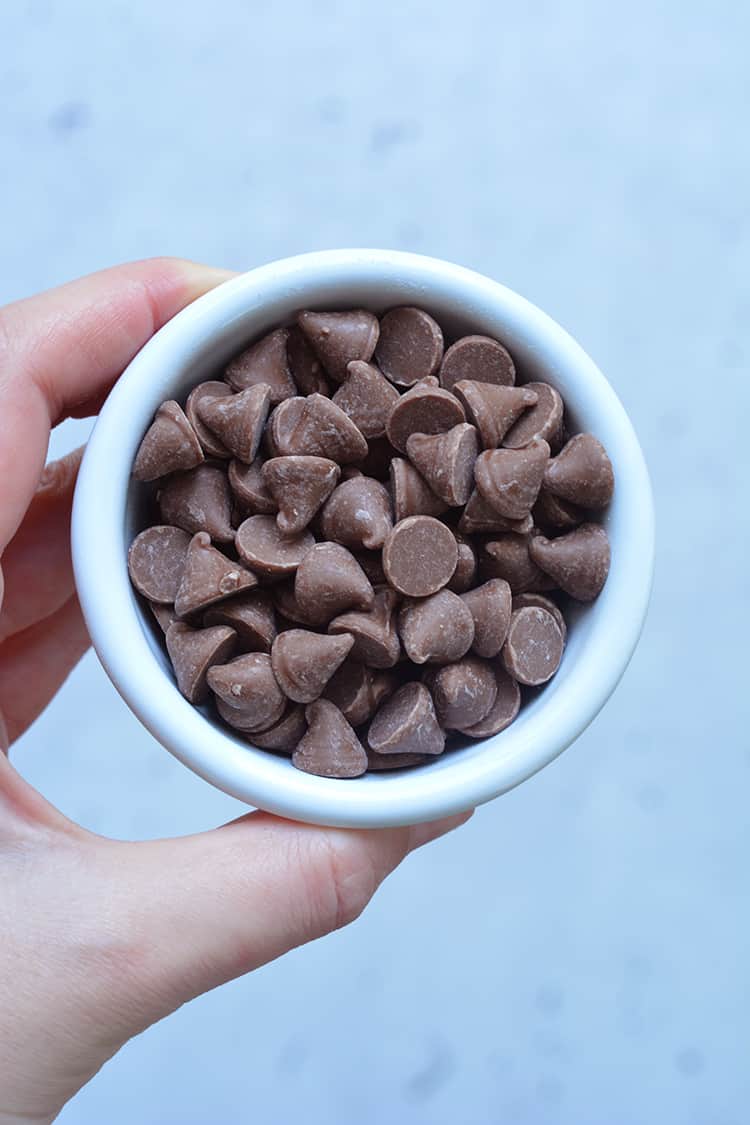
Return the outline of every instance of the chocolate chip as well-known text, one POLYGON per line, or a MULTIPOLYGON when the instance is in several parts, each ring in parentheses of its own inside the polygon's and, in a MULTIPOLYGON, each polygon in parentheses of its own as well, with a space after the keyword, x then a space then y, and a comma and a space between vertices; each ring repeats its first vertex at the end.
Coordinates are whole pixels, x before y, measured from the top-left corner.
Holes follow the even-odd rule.
POLYGON ((287 358, 293 379, 300 394, 307 395, 314 393, 329 395, 330 387, 326 378, 322 365, 299 327, 295 325, 289 330, 287 342, 287 358))
POLYGON ((584 510, 557 496, 548 491, 543 484, 532 512, 534 522, 544 534, 557 534, 563 531, 571 530, 585 521, 586 517, 584 510))
POLYGON ((387 435, 391 443, 398 451, 405 453, 409 436, 414 433, 433 434, 445 432, 466 420, 463 409, 457 398, 437 385, 435 379, 419 382, 403 395, 394 406, 387 423, 387 435))
POLYGON ((252 514, 271 514, 276 512, 277 508, 276 503, 267 488, 262 475, 263 459, 257 456, 251 465, 246 465, 236 459, 230 462, 228 472, 228 479, 231 490, 241 505, 252 514))
POLYGON ((188 701, 194 704, 203 704, 208 698, 207 674, 213 665, 220 664, 229 659, 236 647, 237 637, 231 628, 224 626, 194 629, 182 622, 175 622, 168 629, 166 635, 166 646, 174 670, 178 688, 188 701))
POLYGON ((466 380, 510 386, 515 383, 515 366, 509 352, 497 341, 489 337, 478 335, 469 335, 458 340, 446 351, 440 370, 440 384, 451 391, 457 382, 466 380))
POLYGON ((399 401, 399 393, 373 364, 362 361, 354 361, 348 364, 346 381, 333 395, 332 401, 346 413, 365 437, 371 439, 385 436, 386 424, 395 403, 399 401))
POLYGON ((370 361, 380 334, 378 320, 373 314, 365 310, 358 309, 345 312, 320 312, 304 311, 297 316, 299 326, 330 377, 337 383, 344 382, 347 372, 347 365, 354 360, 370 361))
POLYGON ((510 520, 500 515, 482 496, 476 488, 472 493, 463 511, 458 523, 459 532, 469 535, 479 533, 489 534, 499 532, 514 531, 519 534, 525 534, 531 531, 533 526, 533 521, 530 513, 519 520, 510 520))
POLYGON ((274 405, 295 395, 297 391, 288 365, 287 354, 287 330, 282 328, 273 331, 236 357, 227 367, 225 373, 226 381, 237 391, 242 391, 259 384, 267 384, 270 390, 271 402, 274 405))
POLYGON ((373 605, 370 611, 349 611, 333 619, 327 628, 330 634, 350 633, 354 638, 354 645, 350 654, 350 658, 377 669, 391 668, 398 662, 401 651, 395 620, 395 612, 398 598, 393 590, 386 588, 375 589, 373 605))
POLYGON ((518 684, 503 668, 495 664, 494 669, 497 691, 494 704, 484 718, 478 722, 462 728, 456 728, 462 733, 472 738, 479 739, 490 737, 499 733, 510 725, 516 717, 520 708, 521 696, 518 684))
POLYGON ((497 537, 485 543, 481 552, 479 566, 480 576, 485 580, 493 578, 503 578, 508 582, 514 594, 522 593, 532 589, 537 591, 552 588, 554 584, 532 559, 529 546, 532 536, 509 533, 497 537))
MULTIPOLYGON (((208 672, 208 685, 215 695, 227 707, 239 712, 238 716, 231 715, 226 721, 241 722, 243 730, 264 729, 278 721, 286 709, 286 700, 273 672, 271 657, 265 653, 255 652, 239 656, 227 663, 215 664, 208 672)), ((225 707, 220 712, 225 718, 225 707)))
POLYGON ((336 706, 328 700, 319 699, 306 707, 307 732, 299 742, 292 756, 292 764, 298 769, 321 777, 338 778, 351 778, 360 776, 367 770, 367 755, 352 728, 336 706))
POLYGON ((142 440, 135 459, 132 472, 136 480, 147 482, 177 471, 189 470, 204 461, 204 454, 196 434, 178 403, 170 400, 161 404, 151 425, 142 440))
POLYGON ((296 424, 288 435, 282 435, 286 448, 280 448, 280 454, 310 455, 328 458, 342 465, 360 461, 367 453, 367 442, 352 420, 331 400, 319 394, 314 394, 305 398, 296 424))
POLYGON ((522 608, 534 607, 546 610, 554 617, 562 636, 564 643, 567 635, 567 627, 563 614, 557 605, 549 598, 537 593, 523 593, 515 596, 512 601, 512 610, 515 611, 522 608))
POLYGON ((226 474, 222 469, 212 465, 202 464, 193 469, 169 478, 156 495, 163 522, 179 527, 192 534, 205 530, 216 542, 229 543, 235 538, 231 524, 231 498, 226 474))
POLYGON ((521 519, 529 513, 537 498, 549 458, 549 446, 542 439, 536 439, 522 449, 503 449, 487 450, 478 456, 475 467, 475 477, 478 490, 487 503, 506 519, 521 519))
POLYGON ((353 556, 366 575, 373 587, 387 584, 387 580, 382 565, 382 551, 362 551, 354 552, 353 556))
POLYGON ((191 536, 178 527, 157 525, 145 529, 133 541, 128 552, 128 569, 131 580, 137 591, 152 602, 169 604, 174 601, 181 580, 191 536))
POLYGON ((539 607, 530 606, 514 610, 502 652, 502 661, 507 672, 519 682, 529 686, 538 686, 548 681, 558 669, 563 653, 563 637, 552 614, 539 607))
POLYGON ((298 448, 294 443, 293 436, 297 426, 304 414, 306 399, 302 397, 293 397, 282 402, 271 412, 268 422, 265 435, 265 441, 266 451, 269 457, 283 456, 306 452, 298 448))
POLYGON ((261 749, 286 752, 292 752, 304 735, 307 728, 304 709, 298 705, 290 705, 280 719, 274 724, 262 731, 252 732, 249 740, 257 747, 261 749))
POLYGON ((397 451, 393 448, 387 438, 373 438, 368 440, 368 451, 366 456, 357 462, 357 466, 364 475, 380 481, 388 482, 391 459, 397 455, 397 451))
POLYGON ((517 387, 470 380, 461 380, 454 385, 453 391, 462 403, 469 419, 477 427, 484 449, 494 449, 500 445, 505 435, 524 412, 537 403, 538 399, 536 393, 527 387, 517 387))
POLYGON ((314 538, 307 530, 295 536, 285 536, 279 530, 273 517, 266 515, 249 516, 237 530, 235 539, 237 551, 241 558, 251 569, 264 576, 271 577, 293 574, 310 548, 314 545, 314 538))
POLYGON ((294 702, 309 703, 320 696, 329 680, 348 655, 354 643, 353 637, 347 634, 335 635, 323 635, 300 629, 291 629, 278 635, 272 646, 271 657, 274 674, 285 695, 294 702))
POLYGON ((391 771, 425 764, 434 759, 434 756, 412 753, 396 754, 381 754, 368 749, 367 753, 368 761, 368 771, 391 771))
POLYGON ((385 670, 375 670, 353 660, 346 660, 330 679, 323 694, 340 709, 345 718, 353 727, 357 727, 370 720, 382 702, 396 690, 399 682, 393 673, 385 670))
POLYGON ((259 384, 228 397, 205 397, 198 402, 196 410, 201 420, 216 436, 235 458, 247 464, 252 463, 257 452, 270 407, 270 388, 265 384, 259 384))
POLYGON ((444 433, 429 435, 421 433, 411 434, 407 441, 407 453, 410 460, 422 475, 434 493, 449 506, 458 506, 466 504, 472 491, 474 479, 474 467, 478 453, 478 436, 475 427, 467 423, 461 423, 444 433))
POLYGON ((445 734, 438 723, 432 698, 429 691, 423 684, 412 682, 403 686, 381 706, 371 723, 368 733, 368 747, 377 754, 417 754, 438 755, 443 752, 445 744, 445 734))
POLYGON ((420 515, 439 516, 449 506, 434 493, 422 476, 410 462, 395 456, 390 463, 390 481, 395 521, 399 522, 409 516, 420 515))
POLYGON ((371 609, 374 601, 374 592, 371 584, 360 565, 351 553, 341 545, 331 542, 315 544, 300 563, 295 578, 295 598, 310 622, 319 625, 326 624, 334 617, 351 608, 367 610, 371 609))
POLYGON ((436 374, 443 355, 443 337, 441 329, 434 319, 423 310, 409 306, 392 309, 381 318, 380 335, 375 353, 376 359, 381 369, 390 381, 400 386, 411 387, 422 378, 436 374))
POLYGON ((467 656, 460 660, 429 672, 426 678, 432 694, 436 713, 439 721, 445 729, 459 729, 471 726, 485 718, 494 704, 497 692, 497 684, 493 668, 489 663, 474 656, 467 656))
POLYGON ((544 477, 545 489, 564 500, 588 509, 599 509, 607 506, 612 498, 614 487, 614 475, 610 460, 602 444, 591 433, 582 433, 571 438, 556 457, 549 462, 544 477))
POLYGON ((286 456, 271 459, 265 462, 261 473, 264 484, 278 506, 277 523, 279 530, 285 535, 294 535, 303 531, 337 484, 340 474, 339 466, 329 459, 313 456, 286 456))
POLYGON ((474 636, 472 648, 479 657, 489 658, 497 656, 505 642, 512 612, 512 598, 510 586, 504 579, 491 579, 480 586, 461 595, 461 600, 470 612, 474 623, 474 636))
POLYGON ((594 600, 601 591, 606 581, 610 564, 610 548, 606 532, 601 526, 587 523, 572 531, 553 540, 540 536, 535 537, 530 544, 529 551, 532 561, 551 577, 560 588, 578 601, 587 602, 594 600))
POLYGON ((447 588, 460 595, 475 585, 478 566, 476 553, 470 540, 460 532, 454 532, 458 549, 458 559, 456 567, 447 588))
POLYGON ((295 580, 293 578, 287 581, 273 583, 273 594, 276 608, 282 619, 280 631, 291 626, 286 623, 292 623, 310 628, 315 628, 319 625, 318 614, 313 611, 309 612, 307 607, 303 608, 298 602, 295 591, 295 580))
POLYGON ((563 417, 563 402, 558 392, 548 384, 539 382, 525 384, 525 389, 537 394, 537 404, 525 412, 506 434, 502 443, 506 448, 520 449, 536 439, 541 439, 547 442, 553 451, 558 448, 562 433, 563 417))
POLYGON ((266 591, 254 590, 249 592, 240 594, 207 610, 203 618, 204 625, 227 625, 233 628, 238 635, 240 646, 244 651, 260 651, 269 653, 276 634, 276 626, 274 610, 270 595, 266 591))
POLYGON ((171 624, 178 620, 177 615, 174 610, 173 606, 169 605, 150 602, 149 605, 154 617, 165 635, 171 624))
POLYGON ((217 381, 207 381, 197 385, 188 396, 185 407, 185 413, 199 440, 204 452, 208 456, 218 458, 226 458, 231 456, 226 447, 206 425, 199 416, 198 409, 200 403, 213 399, 227 397, 232 395, 232 390, 225 382, 217 381))
POLYGON ((471 612, 459 596, 448 590, 442 590, 422 600, 406 603, 401 610, 398 621, 399 634, 407 655, 412 662, 420 665, 425 663, 448 664, 461 658, 470 648, 474 639, 474 622, 471 612))
POLYGON ((210 536, 205 532, 198 532, 193 536, 188 549, 180 585, 175 598, 175 610, 180 617, 184 617, 257 585, 257 577, 239 564, 232 561, 211 545, 210 536))
POLYGON ((383 548, 383 566, 389 582, 396 590, 410 597, 424 597, 436 592, 446 585, 454 573, 458 559, 458 550, 455 538, 448 527, 433 517, 419 515, 407 518, 396 524, 387 539, 383 548))
POLYGON ((382 547, 393 526, 392 522, 390 497, 385 487, 379 482, 363 476, 357 476, 340 484, 326 502, 322 510, 321 523, 323 534, 327 539, 345 546, 370 550, 378 549, 382 547))

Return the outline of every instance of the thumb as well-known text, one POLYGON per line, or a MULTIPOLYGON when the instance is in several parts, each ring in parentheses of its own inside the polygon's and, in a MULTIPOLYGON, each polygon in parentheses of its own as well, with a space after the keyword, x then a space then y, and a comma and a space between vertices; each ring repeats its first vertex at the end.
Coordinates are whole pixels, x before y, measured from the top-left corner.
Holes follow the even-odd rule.
POLYGON ((284 820, 262 813, 252 813, 215 831, 180 839, 131 844, 102 840, 102 859, 115 879, 116 909, 108 912, 110 923, 119 916, 120 931, 129 934, 127 987, 122 1001, 132 1010, 119 1013, 133 1034, 197 995, 257 967, 300 945, 356 920, 383 880, 409 852, 468 821, 469 812, 420 826, 378 830, 323 829, 284 820))

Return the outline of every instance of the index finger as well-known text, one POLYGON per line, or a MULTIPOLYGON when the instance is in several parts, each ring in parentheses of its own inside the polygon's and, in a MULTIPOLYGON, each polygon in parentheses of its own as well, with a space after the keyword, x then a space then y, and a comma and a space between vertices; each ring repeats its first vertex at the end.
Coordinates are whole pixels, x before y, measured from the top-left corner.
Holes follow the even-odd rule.
POLYGON ((128 264, 105 270, 0 309, 0 555, 15 532, 38 484, 44 465, 50 428, 70 413, 83 414, 90 403, 92 410, 137 352, 157 330, 191 301, 232 276, 229 272, 177 259, 162 258, 128 264))

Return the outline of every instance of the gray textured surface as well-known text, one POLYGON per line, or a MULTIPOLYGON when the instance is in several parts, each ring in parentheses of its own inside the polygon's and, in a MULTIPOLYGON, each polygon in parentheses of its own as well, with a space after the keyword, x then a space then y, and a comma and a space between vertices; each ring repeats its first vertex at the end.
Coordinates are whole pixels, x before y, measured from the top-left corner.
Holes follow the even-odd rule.
MULTIPOLYGON (((356 926, 192 1004, 127 1047, 63 1113, 64 1125, 191 1125, 198 1122, 463 1123, 738 1125, 748 1118, 749 971, 747 597, 748 365, 750 161, 747 142, 749 8, 743 1, 598 3, 390 2, 375 8, 328 0, 250 6, 237 0, 60 4, 32 1, 5 6, 0 74, 0 299, 12 298, 119 259, 167 252, 241 268, 299 250, 338 245, 396 246, 446 256, 494 275, 539 303, 574 333, 601 364, 632 414, 651 464, 658 506, 660 549, 653 608, 641 647, 614 700, 576 747, 531 782, 479 813, 466 831, 409 861, 356 926)), ((15 758, 44 792, 85 825, 122 837, 192 831, 233 815, 237 807, 179 767, 139 728, 89 656, 15 758)), ((70 428, 54 440, 57 451, 74 440, 70 428)))

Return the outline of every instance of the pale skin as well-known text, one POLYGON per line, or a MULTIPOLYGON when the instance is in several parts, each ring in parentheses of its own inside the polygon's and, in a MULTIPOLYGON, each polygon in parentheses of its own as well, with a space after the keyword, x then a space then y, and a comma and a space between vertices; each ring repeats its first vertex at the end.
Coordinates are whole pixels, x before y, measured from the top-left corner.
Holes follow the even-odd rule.
MULTIPOLYGON (((76 599, 69 549, 69 518, 79 453, 44 468, 50 429, 67 417, 94 415, 114 380, 149 337, 185 305, 230 276, 222 271, 177 260, 160 259, 112 269, 0 309, 0 1058, 0 1123, 50 1123, 68 1100, 127 1040, 193 997, 356 919, 386 875, 412 850, 464 823, 467 814, 414 828, 368 831, 312 828, 256 812, 210 832, 184 838, 128 843, 98 837, 70 821, 21 778, 9 760, 8 750, 53 697, 90 643, 76 599)), ((51 751, 64 752, 64 734, 51 751)))

